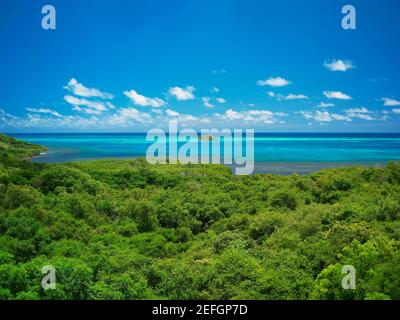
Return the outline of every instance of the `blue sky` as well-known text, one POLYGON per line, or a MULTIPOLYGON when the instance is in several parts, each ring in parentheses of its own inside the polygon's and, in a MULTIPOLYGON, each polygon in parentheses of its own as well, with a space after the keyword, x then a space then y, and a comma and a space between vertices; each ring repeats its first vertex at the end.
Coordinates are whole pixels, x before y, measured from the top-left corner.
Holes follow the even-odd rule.
POLYGON ((143 131, 153 128, 165 127, 169 120, 178 120, 182 126, 197 128, 250 128, 267 132, 400 132, 400 2, 396 0, 343 1, 247 0, 150 0, 44 1, 2 0, 0 4, 0 131, 7 132, 143 131), (57 30, 44 30, 41 26, 41 7, 48 3, 56 8, 57 30), (343 30, 341 8, 350 3, 357 9, 357 30, 343 30))

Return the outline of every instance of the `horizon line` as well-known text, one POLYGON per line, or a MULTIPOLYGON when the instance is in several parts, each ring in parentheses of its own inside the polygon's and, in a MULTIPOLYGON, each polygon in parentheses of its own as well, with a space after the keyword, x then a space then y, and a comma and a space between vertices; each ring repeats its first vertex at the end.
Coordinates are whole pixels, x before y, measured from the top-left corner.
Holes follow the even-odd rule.
MULTIPOLYGON (((400 132, 368 132, 364 131, 350 132, 334 132, 328 131, 330 132, 317 131, 313 132, 305 131, 289 131, 281 132, 255 131, 254 134, 400 134, 400 132)), ((145 131, 136 132, 130 131, 125 132, 119 131, 115 132, 103 131, 99 132, 93 131, 95 132, 2 132, 6 135, 19 134, 145 134, 149 133, 145 131)), ((201 131, 196 131, 196 133, 201 133, 201 131)), ((241 129, 245 132, 246 129, 241 129)), ((167 130, 166 133, 170 133, 167 130)))

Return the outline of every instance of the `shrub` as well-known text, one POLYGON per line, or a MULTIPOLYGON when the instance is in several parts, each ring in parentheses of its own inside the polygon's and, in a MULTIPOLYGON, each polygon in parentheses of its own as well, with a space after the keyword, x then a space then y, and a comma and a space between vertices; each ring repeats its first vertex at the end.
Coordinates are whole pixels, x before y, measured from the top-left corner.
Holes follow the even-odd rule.
POLYGON ((270 203, 272 207, 280 209, 294 210, 296 209, 298 204, 296 196, 291 192, 287 191, 279 191, 274 193, 271 197, 270 203))

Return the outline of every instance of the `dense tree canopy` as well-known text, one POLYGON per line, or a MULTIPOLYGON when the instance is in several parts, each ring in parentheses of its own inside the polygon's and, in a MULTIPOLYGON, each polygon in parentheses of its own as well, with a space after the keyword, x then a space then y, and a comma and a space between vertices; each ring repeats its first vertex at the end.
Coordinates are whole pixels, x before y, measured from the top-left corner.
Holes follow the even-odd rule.
POLYGON ((326 170, 305 176, 282 176, 266 174, 235 176, 225 166, 209 165, 148 165, 144 159, 126 160, 104 160, 59 164, 45 164, 31 163, 28 158, 42 151, 41 147, 23 143, 1 135, 0 140, 0 299, 305 299, 400 299, 400 163, 390 162, 386 168, 353 167, 326 170), (344 290, 341 286, 343 265, 353 265, 356 270, 356 290, 344 290), (55 266, 57 279, 56 289, 43 290, 42 285, 42 266, 55 266))

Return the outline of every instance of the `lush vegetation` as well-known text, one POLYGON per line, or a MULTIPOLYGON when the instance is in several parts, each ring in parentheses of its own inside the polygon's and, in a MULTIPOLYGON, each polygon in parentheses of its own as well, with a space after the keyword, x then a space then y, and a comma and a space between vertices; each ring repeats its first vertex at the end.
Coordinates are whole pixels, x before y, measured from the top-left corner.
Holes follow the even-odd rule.
POLYGON ((142 159, 127 161, 96 161, 53 165, 33 163, 26 159, 43 149, 0 136, 0 299, 309 299, 400 299, 400 163, 392 162, 385 168, 353 167, 323 171, 305 176, 293 175, 287 177, 267 174, 247 176, 235 176, 224 166, 178 165, 149 165, 142 159), (50 264, 57 269, 57 285, 55 290, 45 290, 41 288, 42 268, 50 264), (356 290, 344 290, 341 285, 343 265, 353 265, 357 272, 356 290))
POLYGON ((10 137, 0 133, 0 161, 3 165, 11 163, 16 160, 21 159, 27 159, 37 155, 47 150, 46 148, 41 146, 14 139, 10 137))

